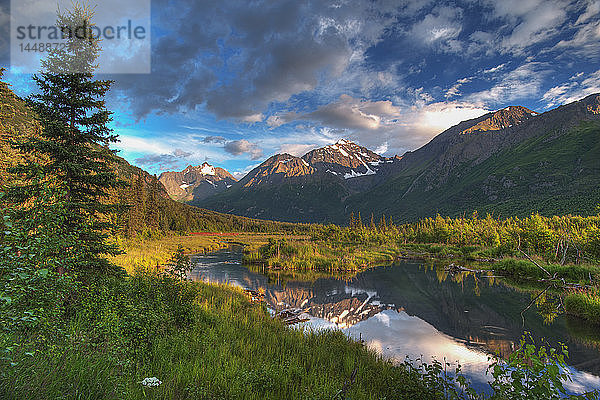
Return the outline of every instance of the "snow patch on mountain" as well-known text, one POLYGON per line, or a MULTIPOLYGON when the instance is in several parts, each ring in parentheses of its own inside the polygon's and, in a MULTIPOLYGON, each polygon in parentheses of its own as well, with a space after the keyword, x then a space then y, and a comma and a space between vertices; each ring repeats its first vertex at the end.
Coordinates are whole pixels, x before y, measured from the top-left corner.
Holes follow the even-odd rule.
POLYGON ((351 172, 349 173, 344 174, 344 178, 347 179, 349 179, 357 177, 370 175, 374 175, 377 173, 376 172, 370 169, 367 169, 367 171, 363 173, 357 172, 353 170, 349 171, 351 172))
POLYGON ((215 170, 213 166, 209 164, 205 163, 204 163, 200 171, 203 175, 215 175, 215 170))

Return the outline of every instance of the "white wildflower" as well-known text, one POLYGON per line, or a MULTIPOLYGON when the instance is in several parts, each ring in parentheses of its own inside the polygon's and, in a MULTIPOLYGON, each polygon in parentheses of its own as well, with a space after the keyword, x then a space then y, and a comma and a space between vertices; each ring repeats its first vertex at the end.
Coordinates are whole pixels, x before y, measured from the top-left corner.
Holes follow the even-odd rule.
POLYGON ((143 386, 152 387, 156 387, 162 384, 162 383, 158 378, 154 377, 148 377, 146 378, 140 382, 143 386))

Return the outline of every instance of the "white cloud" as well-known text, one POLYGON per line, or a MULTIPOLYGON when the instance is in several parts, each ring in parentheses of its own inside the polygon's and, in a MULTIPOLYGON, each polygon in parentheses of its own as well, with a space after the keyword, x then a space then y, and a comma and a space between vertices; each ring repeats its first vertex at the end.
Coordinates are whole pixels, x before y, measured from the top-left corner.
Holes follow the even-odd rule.
POLYGON ((570 54, 597 60, 600 55, 600 21, 596 21, 590 22, 579 27, 578 30, 572 38, 567 40, 561 40, 553 49, 563 52, 568 50, 570 54))
POLYGON ((483 71, 484 74, 492 74, 501 70, 506 66, 506 62, 502 64, 498 65, 489 69, 483 71))
MULTIPOLYGON (((502 48, 507 51, 520 54, 523 49, 532 45, 546 40, 559 32, 559 27, 567 20, 567 14, 562 4, 556 4, 553 2, 543 2, 534 5, 536 7, 521 16, 522 20, 512 31, 510 35, 502 40, 502 48)), ((520 0, 519 3, 535 3, 520 0)), ((506 1, 496 3, 506 3, 506 1)))
POLYGON ((264 119, 264 115, 261 113, 255 113, 255 114, 244 116, 245 117, 241 118, 241 121, 249 123, 253 123, 260 122, 264 119))
POLYGON ((600 92, 600 69, 581 80, 584 75, 577 74, 570 78, 569 81, 551 88, 543 95, 542 99, 547 102, 547 106, 548 108, 577 101, 591 94, 598 93, 600 92))
POLYGON ((301 119, 310 120, 320 128, 299 134, 294 143, 279 146, 280 150, 295 155, 301 155, 313 148, 334 142, 341 138, 348 138, 380 153, 399 154, 416 149, 444 130, 464 120, 484 115, 488 110, 472 103, 454 102, 426 103, 431 97, 420 88, 412 91, 413 95, 422 100, 409 107, 396 106, 390 101, 369 101, 356 99, 347 95, 342 95, 338 101, 321 107, 316 111, 302 115, 294 114, 294 120, 301 119), (304 138, 303 142, 297 141, 304 138))
POLYGON ((278 127, 285 124, 290 122, 293 121, 298 118, 298 114, 294 112, 289 112, 284 114, 278 115, 272 115, 266 120, 267 125, 273 128, 278 127))
POLYGON ((142 152, 160 154, 167 154, 174 150, 163 141, 139 137, 126 134, 119 134, 119 142, 113 145, 117 149, 128 152, 142 152))
POLYGON ((290 143, 282 144, 279 150, 280 153, 285 153, 290 154, 297 157, 300 157, 312 150, 319 147, 319 145, 313 144, 290 143))
POLYGON ((539 95, 545 78, 550 72, 545 65, 537 62, 528 62, 505 74, 489 89, 469 94, 465 99, 470 102, 483 104, 492 105, 539 95))
POLYGON ((400 114, 400 110, 389 100, 377 101, 371 101, 356 99, 348 95, 342 94, 338 101, 327 104, 310 113, 300 114, 293 112, 270 117, 268 123, 272 126, 276 126, 296 120, 308 120, 316 122, 322 125, 343 129, 351 129, 375 131, 391 123, 393 119, 400 114))
POLYGON ((600 14, 600 0, 589 0, 585 12, 579 16, 576 22, 576 25, 582 24, 590 19, 597 18, 600 14))
POLYGON ((462 11, 460 8, 444 7, 436 7, 431 13, 426 15, 422 20, 414 24, 409 33, 408 41, 416 41, 427 46, 433 46, 442 50, 457 51, 460 49, 460 44, 456 39, 462 31, 462 11))
POLYGON ((469 78, 464 78, 457 80, 455 84, 447 90, 445 96, 447 99, 449 98, 458 96, 460 93, 460 89, 463 85, 472 81, 472 77, 467 77, 469 78))
POLYGON ((410 110, 414 117, 409 126, 415 131, 425 136, 431 136, 463 121, 478 117, 489 112, 489 110, 470 103, 449 102, 451 103, 436 103, 430 104, 423 108, 410 110))
POLYGON ((385 142, 374 150, 375 153, 382 155, 386 153, 388 151, 389 147, 387 140, 386 142, 385 142))
POLYGON ((260 165, 260 163, 256 163, 256 164, 249 165, 249 166, 245 168, 240 170, 232 171, 231 174, 238 180, 240 180, 252 170, 260 165))

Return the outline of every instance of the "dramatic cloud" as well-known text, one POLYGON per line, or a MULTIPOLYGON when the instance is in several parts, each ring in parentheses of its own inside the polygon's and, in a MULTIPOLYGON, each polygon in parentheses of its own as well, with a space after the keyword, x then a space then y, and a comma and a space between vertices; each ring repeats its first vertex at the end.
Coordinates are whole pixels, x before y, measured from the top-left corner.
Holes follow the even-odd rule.
MULTIPOLYGON (((453 124, 514 103, 538 110, 576 100, 600 89, 598 73, 600 54, 600 0, 514 0, 404 1, 370 0, 327 2, 310 0, 252 1, 233 0, 227 1, 153 0, 153 74, 109 76, 115 81, 109 102, 110 109, 117 110, 115 129, 123 141, 116 145, 130 161, 139 160, 139 165, 173 165, 178 159, 195 164, 206 159, 241 173, 261 158, 281 151, 297 155, 344 137, 388 155, 416 149, 453 124)), ((5 73, 5 78, 23 98, 33 91, 30 77, 5 73)), ((8 30, 6 9, 0 0, 0 32, 8 30)), ((5 37, 0 37, 0 59, 8 59, 5 37)))
POLYGON ((153 56, 152 84, 148 84, 148 76, 127 76, 118 80, 117 89, 134 99, 129 105, 139 118, 151 112, 173 112, 195 110, 200 105, 221 118, 231 118, 250 123, 261 121, 263 111, 272 101, 285 102, 294 94, 315 89, 322 82, 340 76, 362 47, 366 47, 378 38, 391 18, 385 12, 394 8, 364 0, 333 7, 326 3, 314 3, 308 0, 266 1, 191 2, 158 0, 154 9, 161 9, 153 23, 167 32, 155 41, 153 56), (218 79, 224 75, 226 80, 218 79))
POLYGON ((390 123, 393 118, 399 116, 399 110, 393 105, 391 101, 363 101, 345 94, 340 96, 338 101, 322 106, 315 111, 301 115, 294 112, 288 113, 278 116, 271 116, 268 122, 273 126, 276 126, 296 120, 309 120, 327 126, 342 129, 371 130, 376 130, 390 123))
MULTIPOLYGON (((290 122, 297 120, 309 120, 314 124, 328 127, 304 132, 299 136, 306 138, 307 142, 282 145, 279 150, 299 156, 313 148, 336 141, 341 138, 349 138, 381 154, 393 155, 416 149, 444 130, 462 121, 480 116, 490 111, 472 103, 442 102, 405 107, 395 106, 389 101, 381 101, 375 102, 363 101, 344 95, 336 102, 321 107, 316 111, 302 115, 296 114, 285 114, 290 122)), ((416 95, 428 99, 427 94, 417 91, 416 95)))
POLYGON ((247 153, 250 155, 252 160, 257 160, 263 156, 263 151, 259 148, 257 144, 248 141, 244 139, 227 142, 224 146, 225 151, 233 155, 238 156, 247 153))

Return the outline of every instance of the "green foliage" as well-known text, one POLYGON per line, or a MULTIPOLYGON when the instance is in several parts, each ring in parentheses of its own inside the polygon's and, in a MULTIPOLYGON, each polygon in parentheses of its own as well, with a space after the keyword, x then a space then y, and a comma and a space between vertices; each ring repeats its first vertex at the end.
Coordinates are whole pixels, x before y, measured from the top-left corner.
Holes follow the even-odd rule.
POLYGON ((565 345, 561 344, 558 350, 543 344, 537 346, 529 333, 525 333, 521 339, 517 349, 509 355, 507 361, 499 356, 490 357, 491 363, 487 371, 492 379, 489 383, 492 393, 488 395, 476 392, 462 373, 460 365, 453 366, 450 362, 434 360, 430 365, 419 358, 416 362, 408 360, 403 364, 407 369, 416 372, 427 388, 427 393, 433 393, 446 399, 483 400, 527 400, 576 399, 587 400, 597 399, 600 394, 600 390, 579 395, 570 395, 564 387, 564 383, 571 380, 565 360, 568 356, 568 351, 565 345))
POLYGON ((490 384, 494 393, 494 398, 510 400, 526 399, 539 400, 561 399, 566 397, 568 393, 562 385, 569 377, 565 360, 568 355, 567 347, 562 344, 558 350, 543 345, 537 348, 530 335, 526 334, 522 339, 517 350, 510 355, 507 362, 497 358, 488 370, 494 379, 490 384))
POLYGON ((311 229, 314 240, 341 243, 382 244, 415 244, 434 243, 457 246, 466 249, 470 247, 473 253, 484 248, 498 257, 515 255, 522 256, 521 250, 548 260, 563 263, 600 260, 600 217, 562 216, 546 217, 536 214, 523 218, 514 217, 505 219, 494 218, 489 214, 484 218, 480 218, 475 215, 469 219, 464 217, 452 218, 437 216, 433 218, 425 218, 416 222, 398 225, 383 222, 379 227, 366 226, 342 227, 331 225, 311 229))
POLYGON ((51 346, 31 353, 22 347, 26 342, 37 349, 42 349, 33 334, 38 328, 31 328, 27 339, 14 332, 0 334, 0 342, 8 338, 16 343, 12 348, 14 365, 0 377, 0 397, 4 399, 38 398, 177 398, 181 399, 248 398, 281 399, 331 398, 343 387, 355 364, 360 372, 348 391, 349 398, 413 398, 426 390, 415 376, 401 367, 394 367, 360 344, 352 342, 340 332, 327 332, 314 333, 288 329, 284 324, 270 317, 263 305, 250 303, 241 291, 227 287, 179 280, 166 275, 145 274, 126 279, 109 278, 77 290, 76 301, 70 312, 63 314, 53 327, 62 329, 64 334, 55 338, 51 346), (163 382, 158 387, 146 388, 139 383, 145 378, 154 376, 163 382))
POLYGON ((71 297, 80 286, 71 276, 60 276, 55 273, 53 268, 59 257, 50 250, 52 245, 66 239, 52 236, 52 226, 45 227, 50 231, 33 238, 28 237, 26 230, 12 220, 13 212, 9 209, 2 209, 0 223, 2 244, 0 250, 0 364, 1 376, 9 368, 15 367, 17 363, 12 354, 18 349, 22 353, 33 355, 36 351, 40 351, 65 333, 64 329, 63 318, 69 311, 69 301, 71 297), (36 345, 26 339, 35 337, 36 345))
POLYGON ((189 256, 185 255, 183 246, 179 244, 171 259, 167 262, 166 271, 168 273, 179 279, 186 279, 188 273, 193 269, 193 265, 190 260, 189 256))
POLYGON ((258 248, 249 247, 244 250, 243 263, 263 265, 272 269, 315 271, 343 274, 357 272, 362 268, 375 263, 390 263, 393 259, 393 254, 387 251, 371 250, 367 248, 354 247, 352 252, 348 252, 346 246, 335 243, 331 245, 321 242, 317 243, 305 240, 270 239, 268 243, 258 248))
MULTIPOLYGON (((40 161, 32 163, 22 163, 11 169, 23 180, 9 189, 10 200, 21 207, 17 215, 19 219, 35 222, 28 234, 39 236, 38 228, 44 225, 46 217, 38 220, 30 218, 31 213, 39 215, 36 209, 42 206, 60 209, 58 213, 50 213, 62 227, 62 232, 72 239, 70 245, 54 246, 54 250, 65 254, 68 258, 68 267, 78 272, 115 273, 119 270, 105 259, 104 255, 120 253, 117 247, 107 242, 108 233, 116 228, 109 216, 119 210, 119 205, 107 203, 109 191, 122 185, 111 166, 115 152, 108 149, 109 144, 116 141, 116 137, 108 126, 111 120, 111 113, 105 107, 104 97, 112 82, 95 80, 92 74, 99 49, 98 40, 82 40, 72 37, 64 49, 53 49, 42 63, 44 72, 33 78, 40 92, 31 96, 30 105, 37 115, 42 130, 38 136, 22 138, 14 143, 15 148, 20 152, 34 156, 40 161), (53 198, 42 197, 48 185, 54 186, 53 198)), ((93 13, 90 9, 75 3, 71 9, 58 14, 58 26, 79 27, 89 25, 93 13)))

